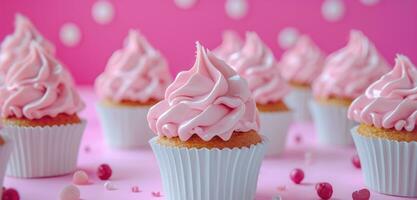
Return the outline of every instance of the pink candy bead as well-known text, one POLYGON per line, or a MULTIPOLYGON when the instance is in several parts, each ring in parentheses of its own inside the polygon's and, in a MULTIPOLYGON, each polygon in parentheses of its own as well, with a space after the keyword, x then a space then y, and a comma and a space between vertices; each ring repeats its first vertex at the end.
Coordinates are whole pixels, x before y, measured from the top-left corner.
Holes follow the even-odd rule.
POLYGON ((85 185, 89 183, 89 178, 86 172, 81 170, 76 171, 73 175, 73 183, 76 185, 85 185))

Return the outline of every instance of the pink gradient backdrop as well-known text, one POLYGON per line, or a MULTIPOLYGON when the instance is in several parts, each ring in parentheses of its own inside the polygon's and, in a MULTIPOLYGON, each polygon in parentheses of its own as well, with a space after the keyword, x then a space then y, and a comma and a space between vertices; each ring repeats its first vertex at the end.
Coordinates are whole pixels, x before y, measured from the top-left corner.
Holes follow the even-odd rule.
POLYGON ((309 34, 326 52, 330 52, 343 46, 347 39, 349 30, 353 28, 363 30, 376 44, 382 54, 392 63, 394 55, 399 52, 409 55, 413 61, 417 63, 417 0, 383 0, 375 6, 364 6, 357 0, 345 0, 346 14, 341 21, 334 23, 325 21, 321 14, 321 5, 324 0, 249 0, 249 13, 243 20, 233 20, 226 16, 224 9, 224 0, 199 0, 195 7, 189 10, 181 10, 174 5, 173 0, 112 0, 115 10, 115 18, 113 22, 107 25, 100 25, 94 22, 91 16, 91 7, 96 0, 42 0, 38 1, 28 0, 0 0, 0 40, 13 31, 13 20, 15 12, 20 12, 30 17, 38 28, 45 36, 56 44, 58 57, 71 69, 77 82, 81 84, 91 84, 96 76, 103 70, 108 58, 114 50, 122 46, 122 40, 130 28, 139 28, 148 38, 168 59, 173 73, 189 68, 194 59, 194 41, 199 40, 208 48, 216 47, 221 41, 220 35, 223 29, 229 28, 238 30, 242 34, 247 30, 253 30, 259 33, 279 57, 283 51, 277 45, 277 36, 280 30, 288 26, 296 27, 302 32, 309 34), (64 22, 73 22, 79 25, 83 35, 80 45, 73 47, 65 47, 59 40, 59 29, 64 22))

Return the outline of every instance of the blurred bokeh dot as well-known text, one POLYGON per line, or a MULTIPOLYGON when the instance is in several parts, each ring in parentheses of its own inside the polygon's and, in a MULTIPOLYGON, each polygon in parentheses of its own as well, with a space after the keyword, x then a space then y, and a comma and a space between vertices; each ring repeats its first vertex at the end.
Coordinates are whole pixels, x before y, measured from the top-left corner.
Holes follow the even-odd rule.
POLYGON ((287 49, 294 45, 297 40, 299 36, 299 32, 296 28, 292 27, 288 27, 281 30, 278 36, 278 42, 279 46, 283 49, 287 49))
POLYGON ((78 45, 81 39, 81 32, 79 28, 76 24, 72 23, 66 23, 62 25, 60 29, 60 34, 59 32, 61 42, 66 46, 71 47, 78 45))
POLYGON ((110 2, 106 0, 97 0, 92 7, 92 16, 95 21, 100 24, 106 24, 110 23, 113 19, 114 15, 114 8, 111 2, 110 2))
POLYGON ((197 0, 174 0, 175 5, 179 8, 184 9, 189 9, 191 8, 196 4, 197 0))
POLYGON ((234 19, 240 19, 246 16, 248 9, 248 5, 247 0, 226 0, 225 7, 226 14, 231 18, 234 19))
POLYGON ((341 0, 324 0, 321 8, 322 14, 324 18, 328 21, 333 22, 339 21, 344 15, 345 11, 345 6, 343 1, 341 0))
POLYGON ((360 0, 360 2, 364 5, 368 6, 372 6, 377 4, 381 1, 379 0, 360 0))

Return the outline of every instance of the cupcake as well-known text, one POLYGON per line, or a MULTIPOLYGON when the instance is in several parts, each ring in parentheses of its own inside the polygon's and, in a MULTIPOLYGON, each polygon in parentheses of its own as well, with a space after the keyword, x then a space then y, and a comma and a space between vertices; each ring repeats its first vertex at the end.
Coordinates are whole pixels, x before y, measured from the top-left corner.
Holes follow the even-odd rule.
POLYGON ((406 56, 398 55, 394 69, 369 86, 364 94, 357 98, 351 105, 348 112, 348 118, 354 120, 361 124, 352 129, 352 134, 361 162, 362 170, 367 187, 378 192, 385 194, 398 196, 417 197, 417 163, 415 160, 417 157, 417 69, 406 56))
POLYGON ((240 50, 243 45, 243 42, 237 32, 231 30, 227 30, 223 32, 223 36, 222 40, 223 40, 220 46, 216 48, 212 51, 214 55, 221 59, 226 60, 231 54, 235 53, 240 50))
POLYGON ((285 146, 288 129, 292 119, 292 113, 284 102, 283 99, 288 93, 290 89, 285 80, 281 77, 276 60, 270 49, 264 44, 256 33, 252 32, 248 32, 246 35, 246 40, 242 49, 229 57, 228 62, 238 73, 240 75, 247 80, 249 88, 251 91, 256 102, 257 107, 260 112, 260 133, 268 137, 270 143, 267 151, 267 155, 276 155, 282 152, 285 146))
POLYGON ((188 71, 180 72, 172 84, 167 88, 164 99, 150 109, 148 116, 149 127, 159 136, 149 140, 159 165, 164 189, 167 199, 173 200, 196 199, 202 200, 225 199, 254 200, 259 170, 266 148, 266 140, 258 134, 259 121, 255 103, 248 88, 246 81, 239 76, 233 69, 197 43, 197 54, 194 66, 188 71))
MULTIPOLYGON (((0 188, 4 188, 3 187, 3 183, 7 165, 12 149, 12 144, 10 140, 0 134, 0 188)), ((3 190, 1 189, 0 190, 0 198, 2 195, 3 190)))
POLYGON ((20 14, 15 15, 15 29, 13 34, 6 36, 0 47, 0 85, 3 80, 8 70, 14 63, 22 61, 29 53, 29 49, 30 43, 34 41, 38 43, 43 49, 51 54, 55 53, 55 46, 44 38, 35 27, 27 18, 20 14))
POLYGON ((303 34, 297 41, 293 47, 283 54, 282 58, 279 64, 283 78, 288 82, 292 88, 291 92, 286 96, 285 101, 294 113, 294 120, 301 122, 310 121, 311 119, 309 108, 309 103, 312 98, 312 94, 311 89, 313 81, 320 75, 324 66, 324 61, 325 55, 309 37, 303 34))
POLYGON ((353 30, 350 34, 350 38, 347 46, 328 56, 325 62, 325 67, 322 73, 313 83, 313 91, 314 99, 311 103, 312 116, 314 120, 319 143, 324 144, 346 146, 353 145, 350 129, 356 124, 347 118, 347 111, 349 106, 355 98, 362 94, 370 84, 378 79, 384 74, 389 71, 388 63, 380 56, 375 47, 360 31, 353 30))
POLYGON ((164 92, 172 79, 170 75, 167 63, 164 57, 148 43, 144 36, 135 30, 131 30, 124 42, 124 48, 113 53, 108 62, 105 71, 97 77, 95 84, 95 88, 98 95, 101 100, 96 106, 98 114, 103 130, 106 142, 110 147, 119 148, 132 148, 147 145, 152 133, 147 124, 146 117, 149 108, 164 97, 164 92))
POLYGON ((7 174, 11 176, 26 178, 56 176, 70 173, 76 169, 77 158, 79 147, 86 122, 78 117, 77 113, 83 109, 84 105, 75 89, 72 77, 62 64, 57 60, 37 42, 31 41, 28 55, 20 62, 16 62, 8 71, 5 77, 4 87, 0 91, 0 97, 1 113, 3 121, 3 133, 15 143, 8 167, 7 174))

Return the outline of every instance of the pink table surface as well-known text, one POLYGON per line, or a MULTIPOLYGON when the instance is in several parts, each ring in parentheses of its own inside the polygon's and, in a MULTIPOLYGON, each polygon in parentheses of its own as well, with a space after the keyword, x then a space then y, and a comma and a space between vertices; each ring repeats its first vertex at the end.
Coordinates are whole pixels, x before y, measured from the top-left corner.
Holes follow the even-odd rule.
MULTIPOLYGON (((351 158, 355 153, 355 148, 343 148, 325 147, 316 145, 314 137, 314 128, 312 124, 293 124, 289 133, 286 150, 280 157, 267 157, 263 162, 259 177, 256 200, 269 200, 278 195, 283 199, 318 199, 314 187, 316 182, 326 181, 332 183, 334 192, 332 199, 351 199, 351 192, 365 187, 361 172, 352 165, 351 158), (294 185, 289 178, 289 172, 294 168, 302 168, 306 174, 302 185, 294 185), (310 165, 305 162, 305 152, 312 152, 313 161, 310 165), (278 186, 286 186, 286 191, 278 191, 278 186), (298 144, 295 139, 297 135, 301 135, 301 140, 298 144)), ((80 87, 80 91, 87 106, 81 115, 89 121, 81 146, 78 167, 88 173, 92 181, 90 185, 78 186, 81 192, 81 198, 85 200, 141 200, 164 199, 158 167, 152 152, 149 147, 130 151, 124 151, 108 149, 103 143, 103 139, 94 106, 97 99, 90 87, 80 87), (100 163, 109 163, 113 170, 113 175, 110 179, 118 190, 108 191, 103 186, 104 182, 99 180, 94 173, 100 163), (138 193, 131 192, 131 186, 138 186, 142 192, 138 193), (153 197, 151 192, 161 192, 162 197, 153 197), (87 146, 91 151, 85 151, 87 146)), ((7 177, 4 186, 17 188, 23 200, 41 200, 58 199, 61 188, 71 183, 72 175, 58 177, 37 179, 18 179, 7 177)), ((383 195, 373 192, 370 199, 408 199, 383 195)))

